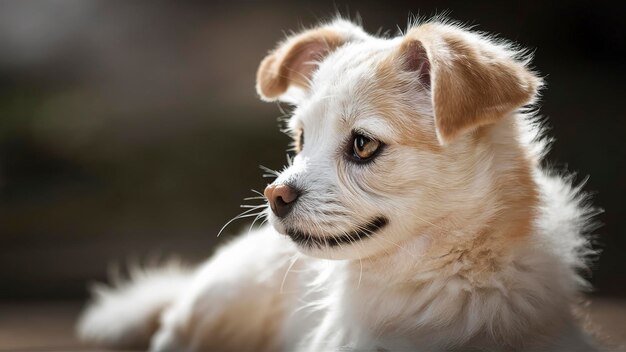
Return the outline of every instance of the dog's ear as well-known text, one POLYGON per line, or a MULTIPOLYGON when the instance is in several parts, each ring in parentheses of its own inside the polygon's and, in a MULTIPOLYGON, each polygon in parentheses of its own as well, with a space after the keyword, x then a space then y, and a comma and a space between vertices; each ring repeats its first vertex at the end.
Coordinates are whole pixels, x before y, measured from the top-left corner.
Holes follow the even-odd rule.
POLYGON ((437 136, 442 145, 452 142, 458 136, 477 127, 493 123, 519 108, 533 101, 541 82, 539 78, 526 68, 525 63, 519 61, 515 58, 515 54, 504 45, 498 45, 485 38, 449 25, 431 23, 419 26, 409 31, 403 40, 400 49, 403 70, 415 72, 416 77, 424 88, 430 92, 437 136))
POLYGON ((257 74, 257 91, 263 100, 270 101, 275 100, 285 93, 291 86, 296 86, 304 89, 308 88, 310 80, 319 63, 330 53, 349 41, 356 41, 365 39, 368 35, 358 26, 348 21, 342 20, 336 20, 330 24, 311 29, 295 35, 282 42, 261 61, 257 74))

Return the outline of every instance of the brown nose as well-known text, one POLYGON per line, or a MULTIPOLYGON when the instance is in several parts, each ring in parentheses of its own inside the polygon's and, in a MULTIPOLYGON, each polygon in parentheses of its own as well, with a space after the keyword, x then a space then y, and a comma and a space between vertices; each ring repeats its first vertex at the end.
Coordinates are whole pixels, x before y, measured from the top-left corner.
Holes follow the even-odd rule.
POLYGON ((273 212, 277 217, 281 218, 287 215, 292 208, 299 195, 298 191, 290 186, 283 184, 277 185, 268 185, 265 190, 264 194, 268 201, 273 212))

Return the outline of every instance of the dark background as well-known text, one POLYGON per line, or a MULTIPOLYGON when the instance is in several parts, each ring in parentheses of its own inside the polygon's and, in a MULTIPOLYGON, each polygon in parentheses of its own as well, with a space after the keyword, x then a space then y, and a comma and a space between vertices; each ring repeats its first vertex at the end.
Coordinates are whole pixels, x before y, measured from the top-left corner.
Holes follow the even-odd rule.
POLYGON ((215 244, 248 227, 244 221, 233 224, 220 239, 215 236, 222 225, 239 212, 243 197, 254 195, 250 189, 262 190, 265 184, 259 164, 278 169, 284 164, 288 138, 279 132, 277 118, 282 114, 275 104, 260 103, 255 94, 254 79, 258 63, 286 31, 309 25, 338 12, 354 17, 358 11, 368 32, 405 28, 409 14, 431 15, 447 11, 449 17, 516 41, 535 51, 534 67, 546 77, 547 89, 543 91, 541 114, 547 117, 556 141, 547 160, 561 170, 577 171, 579 181, 591 175, 585 189, 594 193, 594 204, 606 210, 597 218, 605 225, 596 231, 602 254, 591 278, 598 295, 626 296, 626 222, 624 215, 626 196, 626 126, 624 84, 626 77, 625 9, 616 2, 488 2, 476 1, 346 2, 253 1, 249 2, 27 1, 0 1, 0 299, 40 300, 85 298, 87 281, 104 279, 108 264, 164 258, 175 254, 193 263, 209 256, 215 244))

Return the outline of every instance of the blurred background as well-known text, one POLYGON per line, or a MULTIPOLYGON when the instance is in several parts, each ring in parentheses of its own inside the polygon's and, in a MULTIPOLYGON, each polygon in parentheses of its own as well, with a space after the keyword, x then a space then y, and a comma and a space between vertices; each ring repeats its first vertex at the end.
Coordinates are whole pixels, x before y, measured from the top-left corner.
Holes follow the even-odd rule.
MULTIPOLYGON (((71 343, 57 334, 71 328, 52 324, 54 315, 71 321, 91 281, 105 279, 107 266, 176 255, 193 264, 209 256, 215 245, 248 226, 245 221, 232 224, 219 239, 215 236, 225 222, 240 212, 241 200, 266 186, 259 164, 275 169, 283 166, 288 138, 278 130, 279 106, 260 102, 253 87, 258 63, 284 34, 340 13, 354 18, 358 12, 369 32, 404 29, 410 13, 426 16, 445 12, 452 18, 515 41, 535 51, 534 67, 546 77, 547 88, 543 93, 541 113, 547 117, 556 141, 548 157, 549 163, 562 170, 577 171, 579 181, 590 175, 585 189, 594 194, 594 204, 606 210, 597 219, 604 225, 597 230, 597 246, 604 251, 590 278, 595 287, 591 302, 619 302, 626 297, 626 216, 626 127, 624 84, 626 80, 625 6, 619 2, 585 1, 551 2, 415 1, 353 2, 259 1, 169 2, 164 1, 18 0, 0 2, 0 341, 14 341, 7 348, 32 347, 32 343, 51 344, 71 343), (51 334, 37 333, 31 326, 52 327, 51 334), (26 345, 20 345, 19 337, 34 336, 26 345)), ((601 311, 614 312, 618 305, 598 303, 601 311)), ((607 325, 624 324, 624 319, 615 318, 607 325)))

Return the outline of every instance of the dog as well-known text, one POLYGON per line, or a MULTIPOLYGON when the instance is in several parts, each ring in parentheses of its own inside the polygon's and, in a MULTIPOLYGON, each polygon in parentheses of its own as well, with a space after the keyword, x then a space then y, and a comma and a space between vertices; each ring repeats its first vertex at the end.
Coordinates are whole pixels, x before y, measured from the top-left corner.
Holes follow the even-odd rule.
POLYGON ((174 266, 134 271, 129 280, 97 288, 77 327, 81 339, 102 345, 148 347, 153 351, 562 351, 589 351, 599 349, 591 335, 582 329, 572 309, 589 286, 580 273, 588 268, 594 252, 588 235, 594 210, 571 178, 547 169, 542 163, 548 142, 534 113, 542 79, 530 67, 529 55, 515 45, 442 19, 416 23, 395 37, 373 36, 351 21, 337 19, 288 37, 263 59, 257 73, 257 91, 262 100, 286 102, 294 107, 287 129, 294 138, 296 156, 264 191, 267 206, 262 209, 269 224, 247 233, 220 248, 213 257, 195 270, 174 266))

